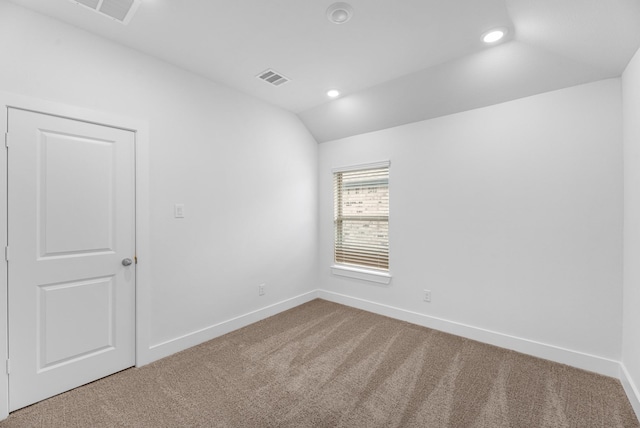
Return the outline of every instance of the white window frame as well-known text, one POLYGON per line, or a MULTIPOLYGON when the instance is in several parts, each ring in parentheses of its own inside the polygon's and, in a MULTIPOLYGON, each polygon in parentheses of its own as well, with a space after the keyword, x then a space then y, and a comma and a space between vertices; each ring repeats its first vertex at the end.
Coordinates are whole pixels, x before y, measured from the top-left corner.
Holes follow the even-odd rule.
MULTIPOLYGON (((331 215, 334 222, 332 230, 334 235, 334 241, 332 247, 334 254, 332 257, 333 263, 331 266, 331 271, 333 275, 351 278, 375 283, 377 284, 386 285, 390 284, 392 277, 389 263, 389 270, 380 270, 369 267, 336 263, 335 258, 335 214, 331 215)), ((336 173, 382 168, 389 168, 389 186, 391 185, 390 172, 390 161, 383 161, 372 163, 362 164, 333 168, 332 171, 332 183, 336 173)), ((391 257, 391 249, 389 245, 389 260, 391 257)), ((333 193, 333 200, 335 204, 335 193, 333 193)), ((334 186, 332 184, 332 191, 335 192, 334 186)), ((335 212, 335 206, 333 206, 333 213, 335 212)))

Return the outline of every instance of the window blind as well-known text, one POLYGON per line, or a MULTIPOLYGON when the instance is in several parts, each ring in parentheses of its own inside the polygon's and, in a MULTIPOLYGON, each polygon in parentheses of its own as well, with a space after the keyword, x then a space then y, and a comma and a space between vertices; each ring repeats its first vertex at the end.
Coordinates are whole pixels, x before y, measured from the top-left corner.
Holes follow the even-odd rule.
POLYGON ((334 229, 335 233, 334 248, 334 261, 338 263, 385 270, 389 270, 389 164, 382 166, 359 169, 352 169, 334 172, 334 229))

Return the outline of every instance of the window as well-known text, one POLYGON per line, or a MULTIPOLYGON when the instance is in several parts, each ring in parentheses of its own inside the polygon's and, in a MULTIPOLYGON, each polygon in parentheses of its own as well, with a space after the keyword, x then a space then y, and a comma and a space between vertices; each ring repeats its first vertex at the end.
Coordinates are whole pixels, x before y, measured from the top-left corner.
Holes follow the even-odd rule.
POLYGON ((389 162, 334 170, 334 260, 336 264, 352 266, 356 268, 371 268, 385 271, 389 271, 389 162))

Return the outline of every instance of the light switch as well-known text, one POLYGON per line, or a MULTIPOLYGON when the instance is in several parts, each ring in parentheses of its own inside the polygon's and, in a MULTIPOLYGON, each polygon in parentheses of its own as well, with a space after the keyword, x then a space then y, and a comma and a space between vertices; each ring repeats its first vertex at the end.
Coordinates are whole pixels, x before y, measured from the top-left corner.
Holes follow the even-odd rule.
POLYGON ((184 204, 175 204, 174 210, 175 218, 184 218, 184 204))

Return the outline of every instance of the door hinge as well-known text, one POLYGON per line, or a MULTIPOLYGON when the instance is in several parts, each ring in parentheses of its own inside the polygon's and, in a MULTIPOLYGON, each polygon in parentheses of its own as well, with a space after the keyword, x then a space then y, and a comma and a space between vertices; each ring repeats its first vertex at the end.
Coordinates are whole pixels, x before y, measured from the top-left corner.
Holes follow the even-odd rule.
POLYGON ((9 134, 7 131, 5 134, 5 147, 8 148, 9 146, 9 134))
POLYGON ((10 359, 7 359, 6 362, 6 373, 9 374, 10 374, 10 359))
POLYGON ((9 246, 6 246, 5 249, 5 259, 8 263, 9 259, 9 246))

